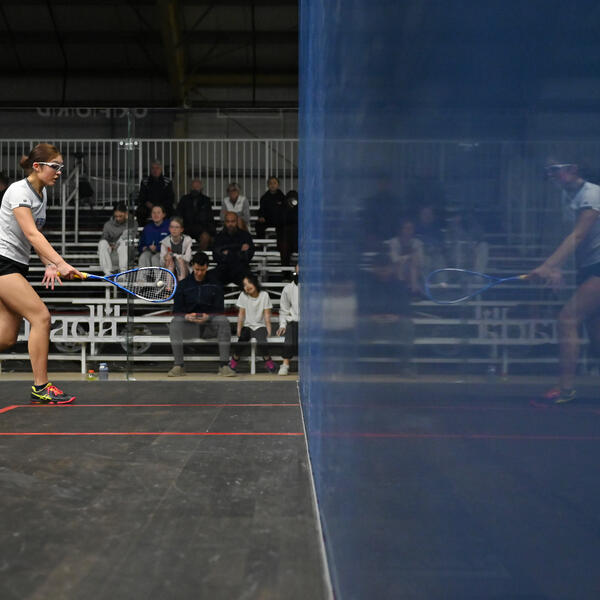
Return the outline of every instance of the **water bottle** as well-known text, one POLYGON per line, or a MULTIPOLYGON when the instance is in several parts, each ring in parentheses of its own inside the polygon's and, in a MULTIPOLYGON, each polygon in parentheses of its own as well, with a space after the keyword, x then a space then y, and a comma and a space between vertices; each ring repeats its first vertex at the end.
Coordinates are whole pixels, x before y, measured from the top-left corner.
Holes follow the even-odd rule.
POLYGON ((492 364, 487 367, 487 369, 486 373, 488 382, 494 382, 496 379, 496 366, 492 364))
POLYGON ((100 363, 99 368, 99 380, 104 381, 108 380, 109 376, 109 368, 107 364, 107 363, 102 362, 104 363, 100 363))
POLYGON ((98 376, 97 375, 93 369, 89 369, 88 372, 86 376, 86 380, 89 382, 93 382, 98 380, 98 376))

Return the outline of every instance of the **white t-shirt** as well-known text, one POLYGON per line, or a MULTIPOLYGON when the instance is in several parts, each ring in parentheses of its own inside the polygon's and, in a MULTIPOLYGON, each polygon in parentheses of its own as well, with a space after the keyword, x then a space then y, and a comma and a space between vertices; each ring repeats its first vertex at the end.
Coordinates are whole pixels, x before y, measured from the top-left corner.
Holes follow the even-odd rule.
POLYGON ((0 208, 0 255, 25 265, 29 264, 31 249, 31 245, 14 216, 13 210, 18 207, 30 207, 37 228, 41 230, 46 220, 46 212, 47 198, 46 191, 44 187, 41 197, 34 189, 26 178, 11 184, 5 191, 0 208))
POLYGON ((272 304, 269 296, 266 291, 261 291, 258 296, 255 298, 249 296, 244 292, 241 293, 235 305, 240 308, 244 308, 246 312, 243 326, 252 329, 253 331, 261 327, 267 327, 264 318, 264 309, 272 309, 272 304))
MULTIPOLYGON (((595 222, 586 236, 578 245, 575 252, 575 261, 578 269, 595 264, 600 262, 600 216, 595 222)), ((580 211, 584 209, 590 209, 600 212, 600 186, 586 181, 571 199, 566 192, 563 192, 563 198, 569 203, 567 205, 571 212, 571 218, 575 220, 580 211)))

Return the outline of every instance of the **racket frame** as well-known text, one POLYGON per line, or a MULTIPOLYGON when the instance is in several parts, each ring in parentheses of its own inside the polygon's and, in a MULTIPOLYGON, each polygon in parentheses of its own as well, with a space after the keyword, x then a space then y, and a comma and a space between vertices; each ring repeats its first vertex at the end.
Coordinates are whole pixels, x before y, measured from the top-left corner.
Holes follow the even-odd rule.
MULTIPOLYGON (((175 294, 177 287, 177 279, 173 273, 168 269, 161 267, 138 267, 107 276, 101 276, 83 272, 82 271, 83 279, 89 279, 103 281, 110 283, 123 291, 147 302, 156 303, 161 303, 169 301, 175 294), (174 285, 171 295, 166 298, 157 299, 153 300, 138 294, 114 281, 114 278, 134 272, 146 271, 149 270, 153 271, 160 270, 165 271, 173 277, 174 285)), ((150 281, 149 285, 153 285, 150 281)))
POLYGON ((461 303, 474 297, 503 282, 522 280, 527 279, 528 275, 524 274, 502 278, 497 277, 483 273, 465 269, 451 267, 437 269, 429 273, 425 281, 425 291, 426 295, 429 299, 437 304, 448 305, 461 303), (432 277, 441 272, 446 272, 463 273, 480 277, 487 279, 490 282, 474 292, 453 300, 440 300, 433 297, 430 288, 430 281, 432 277))

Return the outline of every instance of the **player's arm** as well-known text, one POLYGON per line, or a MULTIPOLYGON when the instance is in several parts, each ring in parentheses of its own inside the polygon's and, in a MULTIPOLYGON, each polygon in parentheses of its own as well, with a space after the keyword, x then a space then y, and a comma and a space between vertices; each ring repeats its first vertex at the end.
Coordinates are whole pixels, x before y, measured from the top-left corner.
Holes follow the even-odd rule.
POLYGON ((533 270, 529 275, 545 278, 552 278, 552 273, 555 273, 575 250, 580 243, 588 234, 590 230, 600 215, 600 212, 590 208, 586 208, 581 211, 578 216, 574 227, 572 231, 561 243, 549 258, 539 267, 533 270))
POLYGON ((68 278, 75 276, 82 277, 82 275, 78 270, 67 263, 54 249, 45 237, 38 229, 36 225, 30 208, 25 206, 21 206, 13 209, 13 213, 17 221, 23 232, 46 267, 46 271, 42 283, 54 285, 54 281, 59 278, 58 273, 63 277, 68 278))

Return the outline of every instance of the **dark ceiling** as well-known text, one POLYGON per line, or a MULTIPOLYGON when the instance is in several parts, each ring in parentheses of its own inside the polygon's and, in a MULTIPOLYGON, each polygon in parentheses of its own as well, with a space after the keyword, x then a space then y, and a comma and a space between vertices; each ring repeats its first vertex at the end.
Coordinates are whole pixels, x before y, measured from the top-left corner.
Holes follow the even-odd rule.
POLYGON ((104 1, 92 0, 12 1, 0 2, 0 24, 4 59, 2 63, 3 81, 0 91, 0 103, 5 106, 209 106, 213 105, 292 106, 297 105, 298 57, 298 0, 220 0, 216 2, 180 0, 150 0, 104 1))

